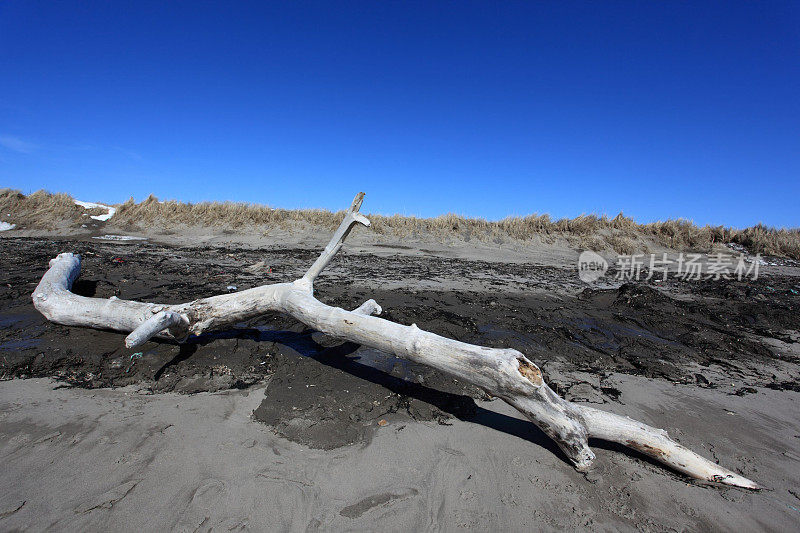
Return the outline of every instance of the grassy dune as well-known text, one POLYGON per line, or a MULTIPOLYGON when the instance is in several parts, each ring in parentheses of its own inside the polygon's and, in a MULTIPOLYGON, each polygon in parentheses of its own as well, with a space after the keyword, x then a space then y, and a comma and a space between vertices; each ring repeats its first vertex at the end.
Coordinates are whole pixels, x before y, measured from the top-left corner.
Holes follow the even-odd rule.
MULTIPOLYGON (((456 238, 492 242, 527 241, 535 238, 548 242, 562 238, 579 247, 597 250, 612 250, 624 254, 648 250, 648 243, 657 243, 676 250, 706 252, 716 243, 737 243, 753 253, 800 259, 800 229, 776 229, 761 224, 745 229, 706 225, 701 227, 682 219, 640 224, 621 213, 614 217, 583 215, 570 219, 553 220, 547 215, 536 214, 493 221, 450 214, 429 218, 402 216, 368 215, 376 232, 401 237, 456 238)), ((290 210, 246 203, 215 202, 186 203, 174 201, 160 202, 152 195, 139 204, 132 199, 117 206, 117 213, 109 223, 115 226, 141 228, 187 226, 223 227, 234 229, 273 227, 287 228, 299 225, 329 229, 336 228, 343 214, 319 209, 290 210)), ((0 193, 0 219, 14 222, 21 228, 52 229, 61 223, 85 223, 87 210, 74 204, 74 199, 67 194, 39 191, 27 196, 15 190, 3 189, 0 193)), ((104 209, 89 210, 88 214, 103 214, 104 209)))

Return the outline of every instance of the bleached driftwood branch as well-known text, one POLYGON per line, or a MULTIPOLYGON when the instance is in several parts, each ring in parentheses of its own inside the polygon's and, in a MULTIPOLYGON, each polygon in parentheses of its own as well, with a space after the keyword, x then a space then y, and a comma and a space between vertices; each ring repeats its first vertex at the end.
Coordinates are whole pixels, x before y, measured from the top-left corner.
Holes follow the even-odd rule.
POLYGON ((443 337, 420 329, 414 324, 406 326, 376 317, 382 310, 373 299, 352 311, 326 305, 313 296, 313 282, 330 262, 355 224, 370 225, 369 220, 358 212, 364 195, 359 193, 324 251, 303 277, 293 282, 273 284, 175 305, 163 305, 116 299, 89 298, 74 294, 69 290, 80 272, 80 257, 70 253, 63 253, 50 261, 50 267, 33 293, 34 306, 50 321, 61 324, 130 332, 125 341, 127 348, 137 347, 153 337, 184 341, 190 336, 218 329, 274 311, 286 313, 316 330, 435 368, 479 387, 515 407, 554 440, 579 471, 587 469, 595 457, 588 445, 588 438, 595 437, 628 446, 696 479, 755 489, 755 483, 700 456, 669 438, 665 432, 628 418, 563 400, 543 380, 539 368, 518 350, 478 346, 443 337))

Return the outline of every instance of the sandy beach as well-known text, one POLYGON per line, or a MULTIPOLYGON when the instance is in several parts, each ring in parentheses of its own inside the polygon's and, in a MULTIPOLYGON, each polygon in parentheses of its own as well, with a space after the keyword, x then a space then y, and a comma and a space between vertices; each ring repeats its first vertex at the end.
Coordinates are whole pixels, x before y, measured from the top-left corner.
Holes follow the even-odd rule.
POLYGON ((556 530, 792 530, 798 525, 800 440, 796 430, 800 394, 764 389, 746 397, 618 374, 607 377, 621 391, 617 400, 605 408, 668 427, 681 441, 759 480, 768 488, 760 493, 695 485, 639 457, 598 446, 596 467, 587 475, 578 474, 557 453, 545 436, 502 402, 479 402, 478 413, 469 420, 449 419, 446 424, 414 420, 404 413, 382 413, 387 425, 370 427, 370 439, 329 450, 314 449, 279 436, 269 427, 253 420, 252 413, 264 400, 264 387, 185 395, 173 393, 153 394, 130 386, 118 389, 69 389, 47 378, 0 382, 2 478, 0 525, 6 531, 22 528, 84 531, 88 529, 208 531, 269 530, 457 530, 468 528, 520 531, 533 529, 556 530))
POLYGON ((383 304, 386 317, 465 341, 520 349, 540 365, 550 385, 569 400, 588 402, 666 429, 682 443, 765 486, 761 492, 698 485, 632 451, 598 441, 591 443, 599 459, 589 474, 576 473, 551 440, 509 406, 432 369, 322 335, 280 314, 200 337, 184 345, 152 341, 136 351, 124 349, 121 334, 50 324, 33 309, 29 296, 51 257, 67 249, 83 254, 84 269, 74 291, 89 296, 175 302, 299 276, 317 251, 302 247, 176 246, 143 241, 61 240, 4 237, 0 352, 4 381, 0 382, 0 529, 233 530, 425 529, 572 530, 790 530, 800 524, 800 402, 796 275, 791 267, 774 267, 758 280, 684 281, 584 284, 570 266, 516 261, 446 257, 416 249, 346 250, 318 282, 321 300, 348 308, 371 296, 383 304))

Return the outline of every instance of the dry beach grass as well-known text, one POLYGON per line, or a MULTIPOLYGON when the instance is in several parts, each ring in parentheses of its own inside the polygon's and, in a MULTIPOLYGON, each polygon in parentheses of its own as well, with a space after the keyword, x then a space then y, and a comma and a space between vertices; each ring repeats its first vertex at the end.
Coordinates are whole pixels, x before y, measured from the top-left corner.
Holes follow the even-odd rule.
MULTIPOLYGON (((649 250, 648 243, 655 243, 677 251, 709 252, 714 244, 739 244, 752 253, 800 259, 800 228, 781 229, 758 225, 743 229, 720 226, 698 226, 688 220, 678 219, 642 224, 620 213, 614 217, 589 215, 553 220, 546 214, 508 217, 498 221, 464 217, 451 213, 432 218, 395 215, 390 216, 369 214, 374 230, 380 234, 438 239, 452 237, 491 242, 526 241, 537 238, 547 242, 563 237, 576 246, 597 250, 611 250, 623 254, 649 250)), ((343 214, 321 209, 290 210, 248 203, 220 202, 187 203, 171 200, 161 202, 153 195, 138 203, 131 199, 118 206, 113 221, 115 225, 134 228, 188 226, 221 227, 240 229, 252 227, 268 227, 290 228, 297 225, 333 230, 343 214)), ((2 189, 0 193, 0 212, 3 218, 23 227, 38 229, 50 229, 63 222, 76 223, 84 221, 85 214, 102 214, 103 209, 87 210, 74 204, 74 199, 68 194, 39 191, 26 196, 16 190, 2 189)))

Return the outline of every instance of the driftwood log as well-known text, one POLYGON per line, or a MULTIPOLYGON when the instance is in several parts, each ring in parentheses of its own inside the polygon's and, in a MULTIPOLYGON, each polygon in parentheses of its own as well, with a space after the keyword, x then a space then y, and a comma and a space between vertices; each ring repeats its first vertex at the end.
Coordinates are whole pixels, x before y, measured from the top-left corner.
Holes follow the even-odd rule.
POLYGON ((370 225, 369 220, 358 212, 365 194, 359 192, 327 246, 303 277, 292 282, 274 284, 174 305, 164 305, 111 298, 104 299, 79 296, 69 291, 80 272, 80 256, 65 252, 55 257, 32 295, 34 305, 48 320, 60 324, 130 332, 124 342, 129 349, 138 346, 154 337, 184 342, 189 336, 226 328, 236 323, 276 311, 285 313, 316 330, 435 368, 479 387, 516 408, 555 441, 578 470, 588 470, 595 456, 587 444, 590 437, 614 442, 629 447, 695 479, 753 489, 759 488, 755 483, 704 458, 671 439, 666 432, 628 418, 562 399, 544 382, 539 368, 518 350, 472 345, 422 330, 414 324, 407 326, 378 318, 382 308, 372 299, 351 311, 326 305, 313 296, 314 281, 335 256, 355 224, 370 225))

